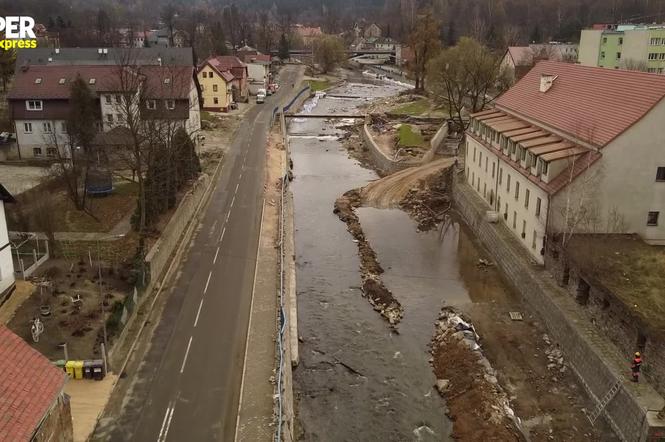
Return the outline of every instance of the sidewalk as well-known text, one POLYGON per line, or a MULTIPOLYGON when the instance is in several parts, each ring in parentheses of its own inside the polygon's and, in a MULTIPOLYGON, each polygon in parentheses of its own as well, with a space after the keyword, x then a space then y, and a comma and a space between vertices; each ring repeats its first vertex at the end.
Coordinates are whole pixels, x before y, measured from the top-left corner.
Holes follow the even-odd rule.
POLYGON ((267 151, 266 180, 262 221, 252 303, 251 308, 238 418, 238 425, 236 429, 236 441, 253 441, 270 440, 274 433, 274 409, 273 396, 275 392, 274 370, 276 354, 275 340, 277 335, 276 322, 278 308, 279 272, 279 250, 277 242, 279 237, 280 181, 286 166, 285 151, 278 149, 274 140, 280 138, 271 134, 267 151))

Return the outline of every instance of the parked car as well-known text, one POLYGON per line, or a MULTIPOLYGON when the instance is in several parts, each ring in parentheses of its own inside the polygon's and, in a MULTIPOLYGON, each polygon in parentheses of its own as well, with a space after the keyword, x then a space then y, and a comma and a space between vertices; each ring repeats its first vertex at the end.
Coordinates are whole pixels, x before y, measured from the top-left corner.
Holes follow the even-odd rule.
POLYGON ((7 132, 3 132, 1 133, 0 134, 0 144, 7 144, 11 142, 16 140, 16 135, 13 133, 7 132))
POLYGON ((264 103, 265 101, 266 96, 265 93, 263 93, 259 92, 256 97, 256 103, 259 104, 264 103))

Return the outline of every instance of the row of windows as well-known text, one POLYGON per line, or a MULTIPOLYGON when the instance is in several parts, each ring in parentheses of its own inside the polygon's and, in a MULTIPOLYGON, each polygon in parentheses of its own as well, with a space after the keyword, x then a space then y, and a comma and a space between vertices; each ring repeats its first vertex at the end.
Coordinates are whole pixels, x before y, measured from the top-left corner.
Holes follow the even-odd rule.
MULTIPOLYGON (((516 161, 523 162, 522 167, 527 169, 532 168, 536 168, 535 175, 547 175, 549 164, 527 150, 518 143, 516 143, 498 132, 484 125, 475 119, 472 124, 473 131, 478 135, 493 143, 497 143, 502 151, 516 161)), ((476 162, 476 152, 474 147, 473 161, 476 162)), ((482 167, 482 164, 478 164, 482 167)))
POLYGON ((647 71, 649 73, 654 73, 661 74, 665 73, 665 68, 648 68, 647 71))
MULTIPOLYGON (((54 147, 47 147, 46 150, 46 156, 49 157, 53 158, 57 156, 57 149, 54 147)), ((34 147, 33 150, 33 156, 38 157, 44 156, 43 155, 43 149, 40 147, 34 147)))
MULTIPOLYGON (((601 51, 600 56, 601 60, 604 60, 606 56, 606 55, 605 51, 601 51)), ((622 54, 621 52, 617 52, 616 55, 616 59, 621 59, 622 54)))
MULTIPOLYGON (((475 187, 476 191, 480 194, 480 177, 475 178, 475 174, 473 171, 469 177, 469 181, 472 187, 475 187)), ((488 199, 487 187, 487 183, 483 183, 483 197, 488 200, 490 205, 493 205, 494 194, 493 190, 490 190, 488 199)), ((512 211, 512 228, 517 234, 518 230, 518 225, 517 211, 512 211)), ((527 233, 527 222, 525 218, 521 223, 521 238, 526 241, 527 233)), ((536 251, 537 245, 537 230, 533 229, 531 237, 531 248, 536 251)), ((504 220, 508 225, 509 219, 510 208, 508 203, 505 203, 503 215, 504 220)), ((541 202, 540 198, 537 198, 537 216, 539 215, 541 202)), ((500 196, 497 199, 497 205, 501 211, 501 201, 500 196)), ((527 191, 527 202, 525 207, 528 207, 528 188, 527 191)), ((467 177, 469 173, 469 169, 467 167, 467 177)), ((543 243, 542 247, 544 247, 544 237, 543 239, 543 243)), ((517 183, 518 188, 519 190, 519 183, 517 183)))
POLYGON ((648 59, 651 60, 665 60, 665 53, 649 53, 648 55, 648 59))
POLYGON ((662 38, 654 37, 650 39, 650 45, 665 45, 665 38, 662 38))
MULTIPOLYGON (((219 98, 217 97, 213 97, 213 103, 215 104, 219 104, 219 98)), ((205 105, 206 100, 205 96, 203 99, 204 105, 205 105)))
MULTIPOLYGON (((43 133, 53 133, 55 123, 47 122, 42 122, 42 129, 43 133)), ((29 134, 33 133, 33 122, 23 122, 23 134, 29 134)), ((60 129, 60 133, 65 134, 67 133, 67 123, 62 121, 59 125, 60 129)), ((101 130, 101 124, 97 123, 98 130, 101 130)))
MULTIPOLYGON (((619 37, 618 40, 618 45, 622 45, 623 43, 623 37, 619 37)), ((608 39, 606 38, 608 37, 603 37, 603 44, 606 44, 608 39)))

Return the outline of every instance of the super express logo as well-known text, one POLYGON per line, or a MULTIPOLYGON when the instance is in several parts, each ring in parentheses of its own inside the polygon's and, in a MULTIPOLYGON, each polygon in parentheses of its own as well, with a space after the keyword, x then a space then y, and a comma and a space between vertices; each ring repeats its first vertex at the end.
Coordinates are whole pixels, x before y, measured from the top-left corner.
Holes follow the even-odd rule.
POLYGON ((22 16, 6 16, 0 18, 0 37, 4 34, 4 38, 0 39, 0 49, 7 50, 19 48, 37 48, 37 43, 36 36, 34 32, 35 21, 32 17, 22 16))

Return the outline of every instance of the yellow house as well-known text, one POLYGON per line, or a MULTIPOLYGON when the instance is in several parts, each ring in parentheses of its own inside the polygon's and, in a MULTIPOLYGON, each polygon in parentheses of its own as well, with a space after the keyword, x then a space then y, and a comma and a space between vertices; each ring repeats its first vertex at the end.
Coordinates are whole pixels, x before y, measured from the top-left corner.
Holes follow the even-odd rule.
POLYGON ((198 80, 202 88, 203 110, 210 111, 228 111, 230 103, 233 101, 232 92, 232 84, 234 77, 229 70, 219 70, 210 60, 207 60, 199 66, 197 73, 198 80))

